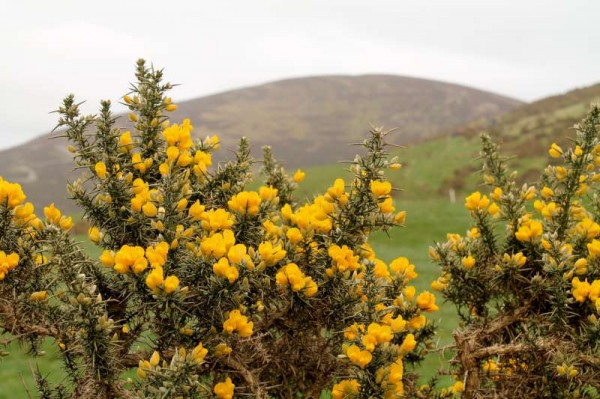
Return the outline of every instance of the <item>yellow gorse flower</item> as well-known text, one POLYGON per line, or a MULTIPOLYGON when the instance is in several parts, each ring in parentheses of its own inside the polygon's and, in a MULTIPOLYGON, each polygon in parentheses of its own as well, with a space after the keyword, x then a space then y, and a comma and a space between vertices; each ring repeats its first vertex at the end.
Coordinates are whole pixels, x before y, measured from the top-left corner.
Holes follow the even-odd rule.
POLYGON ((528 220, 521 225, 515 234, 515 236, 519 241, 526 242, 530 241, 540 236, 543 232, 543 226, 541 222, 534 220, 528 220))
POLYGON ((272 201, 276 199, 278 194, 278 190, 277 189, 272 187, 272 186, 267 187, 262 185, 259 189, 259 195, 262 201, 272 201))
POLYGON ((351 362, 364 369, 372 360, 373 357, 370 351, 366 350, 361 350, 357 345, 352 345, 345 348, 345 353, 348 358, 351 362))
POLYGON ((26 204, 19 205, 14 208, 14 217, 18 220, 26 223, 30 221, 35 218, 34 210, 34 206, 31 202, 24 203, 26 204))
POLYGON ((204 230, 213 231, 223 230, 230 229, 234 223, 234 219, 232 214, 221 208, 216 209, 212 209, 201 214, 201 225, 204 230))
POLYGON ((341 247, 334 244, 328 248, 328 253, 331 258, 333 262, 334 270, 343 273, 347 270, 353 271, 357 270, 360 266, 359 260, 359 256, 355 255, 353 251, 345 245, 341 247))
POLYGON ((103 237, 102 233, 97 227, 93 226, 89 228, 88 232, 88 236, 91 241, 95 243, 97 243, 101 241, 103 237))
POLYGON ((355 323, 348 327, 344 330, 344 336, 346 339, 351 341, 356 339, 359 335, 359 333, 360 333, 364 332, 365 328, 365 324, 359 324, 355 322, 355 323))
POLYGON ((153 268, 159 267, 163 267, 166 263, 167 257, 169 250, 169 244, 165 242, 161 242, 153 246, 146 247, 145 256, 148 261, 153 268))
POLYGON ((47 291, 36 291, 38 292, 33 292, 30 296, 30 300, 33 302, 42 302, 47 300, 48 296, 48 295, 47 291))
POLYGON ((434 312, 440 309, 435 303, 436 299, 434 295, 428 291, 424 291, 418 295, 417 300, 417 306, 422 310, 429 312, 434 312))
POLYGON ((119 138, 119 151, 125 153, 131 152, 132 151, 134 146, 130 131, 126 131, 120 135, 119 138))
POLYGON ((399 348, 399 351, 403 354, 405 354, 411 352, 416 347, 417 343, 413 334, 409 333, 404 339, 402 343, 399 348))
POLYGON ((227 377, 225 381, 217 383, 214 388, 213 391, 219 399, 232 399, 234 394, 235 385, 232 382, 231 378, 227 377))
POLYGON ((554 158, 558 158, 562 155, 563 151, 562 148, 555 143, 552 143, 552 144, 548 152, 550 156, 554 158))
POLYGON ((259 243, 258 252, 264 266, 274 266, 285 257, 287 253, 280 244, 274 246, 273 243, 267 241, 260 244, 259 243))
POLYGON ((237 267, 231 265, 226 257, 221 257, 217 263, 213 264, 213 272, 219 277, 223 277, 227 278, 230 284, 232 284, 237 280, 239 276, 239 272, 237 267))
POLYGON ((211 235, 203 238, 200 245, 200 248, 203 255, 219 259, 227 254, 230 249, 235 245, 235 239, 233 231, 229 230, 225 230, 220 233, 214 233, 211 235))
POLYGON ((148 288, 154 292, 158 293, 160 288, 164 282, 164 273, 162 267, 156 267, 148 274, 145 281, 148 288))
POLYGON ((359 391, 360 385, 356 379, 352 379, 350 380, 343 380, 333 386, 332 391, 332 395, 333 399, 351 399, 357 397, 359 391))
POLYGON ((409 259, 405 257, 399 257, 390 262, 389 268, 394 274, 403 276, 405 282, 408 282, 410 280, 415 279, 418 275, 415 270, 415 265, 410 263, 409 259))
POLYGON ((19 262, 20 258, 17 253, 11 253, 7 254, 3 251, 0 251, 0 281, 4 280, 8 272, 16 268, 19 262))
POLYGON ((229 355, 232 351, 232 348, 226 344, 222 343, 216 345, 214 355, 217 357, 221 357, 229 355))
POLYGON ((293 177, 293 181, 297 183, 304 181, 305 177, 305 172, 299 169, 294 173, 293 177))
POLYGON ((59 225, 61 217, 61 211, 57 208, 55 207, 54 202, 47 207, 44 207, 44 213, 47 221, 55 225, 59 225))
POLYGON ((26 196, 23 192, 21 185, 16 183, 10 183, 4 180, 0 176, 0 205, 5 205, 10 209, 12 209, 24 202, 26 196))
POLYGON ((208 349, 204 348, 202 343, 200 342, 192 351, 190 355, 193 362, 197 364, 201 364, 203 363, 205 358, 208 353, 208 349))
POLYGON ((343 196, 345 192, 345 183, 343 179, 339 178, 335 180, 333 185, 327 189, 327 194, 330 198, 334 199, 337 199, 343 196))
POLYGON ((393 338, 393 332, 391 326, 386 325, 382 325, 378 323, 371 323, 367 328, 367 332, 362 338, 362 343, 367 350, 371 352, 374 350, 376 345, 382 344, 390 342, 393 338))
POLYGON ((312 297, 317 293, 318 287, 317 285, 310 276, 305 276, 296 263, 289 263, 281 268, 277 273, 275 278, 278 285, 286 288, 289 285, 294 292, 303 291, 306 297, 312 297))
POLYGON ((384 196, 389 195, 392 189, 392 184, 388 181, 371 181, 370 183, 370 187, 371 191, 375 197, 380 197, 384 196))
POLYGON ((572 294, 577 302, 585 302, 588 298, 591 302, 595 302, 600 296, 600 280, 595 280, 590 284, 587 279, 582 282, 576 276, 572 281, 572 294))
POLYGON ((107 174, 107 168, 104 162, 100 161, 96 163, 94 169, 97 176, 101 179, 105 179, 107 174))
POLYGON ((248 320, 246 316, 242 315, 239 310, 232 310, 229 314, 228 318, 223 324, 223 329, 225 333, 229 334, 233 334, 236 330, 241 337, 248 337, 252 335, 253 331, 254 323, 248 320))
POLYGON ((257 193, 253 191, 249 192, 244 191, 237 194, 231 198, 228 202, 229 209, 242 215, 246 215, 253 216, 257 215, 260 209, 261 200, 261 196, 257 193))
POLYGON ((164 281, 164 291, 167 295, 168 294, 175 292, 179 287, 180 283, 180 281, 178 277, 173 275, 169 275, 164 281))
POLYGON ((290 242, 294 245, 298 244, 303 238, 302 234, 299 229, 295 228, 291 228, 286 232, 286 236, 289 241, 290 242))
POLYGON ((588 240, 593 239, 600 236, 600 225, 593 220, 587 217, 586 217, 575 226, 576 230, 579 234, 583 236, 588 240))
POLYGON ((148 267, 148 262, 144 255, 145 255, 144 247, 124 245, 116 254, 114 260, 115 263, 113 267, 116 272, 124 274, 132 270, 136 275, 142 272, 148 267))
POLYGON ((490 202, 487 196, 483 195, 478 191, 468 196, 465 201, 465 208, 470 211, 480 211, 485 210, 489 206, 490 202))

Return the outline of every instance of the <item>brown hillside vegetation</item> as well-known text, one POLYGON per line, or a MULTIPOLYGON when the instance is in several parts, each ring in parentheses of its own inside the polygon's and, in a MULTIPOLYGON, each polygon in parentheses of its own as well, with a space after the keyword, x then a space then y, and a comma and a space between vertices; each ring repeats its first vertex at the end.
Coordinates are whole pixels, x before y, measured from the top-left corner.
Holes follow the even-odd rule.
POLYGON ((572 133, 573 126, 580 121, 589 110, 591 104, 600 103, 600 84, 587 87, 576 89, 560 95, 551 96, 535 102, 521 106, 501 116, 495 123, 481 122, 470 123, 465 128, 463 133, 467 136, 479 135, 482 130, 488 130, 494 138, 502 142, 506 152, 519 157, 531 157, 546 156, 549 144, 553 142, 566 144, 572 133))
MULTIPOLYGON (((509 165, 511 169, 518 171, 517 181, 521 184, 535 182, 549 160, 548 149, 554 141, 566 148, 573 133, 573 126, 581 120, 589 110, 591 104, 600 103, 600 83, 539 100, 522 106, 491 120, 481 121, 472 121, 463 126, 448 130, 437 138, 402 149, 397 153, 403 166, 403 172, 391 177, 395 185, 404 189, 399 195, 403 199, 419 199, 434 196, 442 196, 448 198, 450 191, 454 189, 457 199, 479 188, 478 158, 481 144, 479 135, 486 131, 501 147, 502 153, 510 158, 509 165)), ((317 170, 308 170, 309 179, 318 179, 314 175, 317 170)), ((323 180, 318 187, 324 187, 328 182, 323 180)), ((332 170, 328 176, 335 175, 332 170)))
MULTIPOLYGON (((361 140, 370 123, 399 128, 394 140, 400 144, 409 144, 435 137, 438 133, 471 120, 495 117, 522 104, 516 100, 458 85, 413 78, 385 75, 331 76, 290 79, 232 91, 178 103, 178 110, 170 116, 175 121, 191 117, 196 137, 203 137, 208 133, 220 135, 225 149, 233 149, 241 136, 249 138, 255 156, 260 156, 260 148, 267 143, 273 147, 277 158, 282 159, 289 168, 330 163, 335 160, 351 158, 357 149, 347 144, 361 140)), ((71 156, 66 149, 66 143, 63 139, 49 140, 53 135, 49 133, 22 146, 0 152, 0 175, 22 184, 32 201, 38 206, 53 201, 66 210, 74 210, 66 197, 65 181, 73 178, 71 156)), ((125 128, 129 124, 122 117, 119 122, 125 128)))

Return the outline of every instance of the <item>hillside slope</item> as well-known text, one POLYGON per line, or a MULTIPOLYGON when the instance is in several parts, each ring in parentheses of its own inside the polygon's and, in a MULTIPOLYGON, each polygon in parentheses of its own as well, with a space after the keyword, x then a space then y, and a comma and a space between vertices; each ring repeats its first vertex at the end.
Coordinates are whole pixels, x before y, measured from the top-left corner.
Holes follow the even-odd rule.
MULTIPOLYGON (((458 85, 405 77, 381 75, 361 76, 331 76, 290 79, 180 102, 178 110, 171 115, 173 121, 179 121, 186 116, 192 119, 195 137, 218 133, 222 139, 224 148, 232 149, 241 136, 249 137, 255 156, 260 157, 260 148, 267 143, 273 147, 276 156, 290 168, 301 166, 326 164, 342 159, 352 158, 357 148, 347 145, 352 142, 361 141, 370 123, 400 129, 395 136, 397 144, 409 144, 435 137, 437 133, 471 120, 487 120, 521 105, 520 101, 458 85)), ((73 178, 71 156, 66 150, 67 143, 63 139, 48 140, 52 135, 45 135, 21 146, 0 152, 0 176, 22 183, 31 200, 38 206, 54 201, 65 209, 73 210, 66 198, 65 181, 73 178)), ((128 124, 124 117, 118 121, 125 128, 128 124)))
POLYGON ((521 157, 533 157, 546 156, 549 144, 553 142, 565 143, 572 134, 571 128, 583 118, 593 103, 600 103, 600 84, 573 90, 566 93, 545 98, 529 104, 524 105, 499 117, 496 123, 482 122, 472 122, 459 129, 462 135, 467 137, 478 136, 482 130, 486 130, 494 137, 503 143, 503 147, 513 155, 521 157))
POLYGON ((449 199, 451 189, 455 192, 457 201, 463 201, 462 196, 478 188, 480 181, 479 170, 482 164, 478 160, 480 145, 479 134, 487 131, 499 145, 501 153, 505 156, 510 157, 509 166, 518 172, 518 181, 530 183, 537 180, 544 167, 551 161, 547 151, 554 141, 566 147, 574 133, 572 127, 584 117, 593 103, 600 104, 600 83, 592 86, 581 88, 524 105, 491 121, 472 122, 452 130, 445 135, 435 139, 399 150, 398 155, 405 168, 391 176, 395 184, 405 190, 398 195, 402 198, 415 199, 441 195, 449 199))

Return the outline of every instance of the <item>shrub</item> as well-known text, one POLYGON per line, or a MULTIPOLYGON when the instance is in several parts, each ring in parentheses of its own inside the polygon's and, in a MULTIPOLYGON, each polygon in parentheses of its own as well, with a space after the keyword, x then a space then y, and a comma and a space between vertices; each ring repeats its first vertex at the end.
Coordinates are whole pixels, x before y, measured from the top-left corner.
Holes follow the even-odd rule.
POLYGON ((483 181, 489 188, 488 196, 477 191, 466 198, 465 206, 473 220, 473 226, 464 237, 457 234, 448 234, 448 242, 435 244, 430 250, 430 256, 441 266, 443 274, 431 287, 441 291, 446 299, 456 305, 463 323, 462 328, 455 332, 457 378, 464 387, 464 398, 528 397, 551 398, 600 398, 600 320, 600 197, 597 193, 600 161, 600 109, 594 106, 588 115, 575 129, 577 133, 572 148, 564 150, 554 143, 548 153, 559 162, 546 168, 537 188, 526 184, 519 187, 515 181, 516 174, 507 172, 506 160, 498 154, 497 147, 487 135, 482 135, 483 181))
POLYGON ((293 199, 293 190, 304 177, 300 170, 291 179, 266 147, 262 169, 265 184, 255 191, 246 189, 253 173, 248 141, 242 138, 234 160, 213 167, 211 154, 220 148, 217 135, 194 141, 191 122, 170 123, 168 113, 178 108, 165 93, 173 86, 162 82, 162 71, 149 68, 140 60, 137 65, 136 82, 123 100, 134 128, 127 132, 119 128, 109 101, 102 102, 98 116, 82 116, 72 95, 59 107, 59 124, 70 143, 69 148, 83 176, 69 185, 69 193, 85 214, 91 240, 103 249, 100 259, 90 259, 68 233, 74 223, 52 205, 44 208, 44 216, 36 214, 18 185, 0 180, 0 325, 35 352, 44 338, 53 339, 59 349, 69 382, 55 387, 38 375, 39 394, 44 398, 90 398, 141 397, 196 398, 244 396, 317 397, 329 386, 334 398, 400 397, 417 394, 416 375, 410 368, 421 360, 431 344, 434 328, 424 315, 437 309, 434 296, 428 292, 416 293, 410 282, 417 274, 408 259, 401 257, 387 265, 377 257, 368 243, 369 233, 403 224, 405 213, 394 211, 391 186, 383 172, 399 165, 387 159, 385 132, 374 128, 363 144, 367 153, 351 162, 352 180, 348 183, 338 178, 327 192, 302 205, 293 199), (129 383, 122 375, 133 368, 138 375, 129 383))

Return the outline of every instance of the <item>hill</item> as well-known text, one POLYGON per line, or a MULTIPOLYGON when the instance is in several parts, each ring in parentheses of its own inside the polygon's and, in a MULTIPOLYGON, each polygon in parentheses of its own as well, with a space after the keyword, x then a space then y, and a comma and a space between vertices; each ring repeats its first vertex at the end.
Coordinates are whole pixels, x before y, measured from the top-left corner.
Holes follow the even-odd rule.
MULTIPOLYGON (((556 142, 565 146, 573 133, 570 129, 584 117, 592 103, 600 103, 600 83, 539 100, 519 107, 495 119, 474 121, 452 129, 437 138, 413 145, 396 151, 403 168, 400 172, 389 175, 395 185, 403 190, 397 195, 402 199, 417 200, 441 196, 449 198, 451 190, 454 190, 456 201, 461 202, 465 193, 475 190, 480 182, 479 170, 481 166, 477 159, 480 146, 479 134, 484 131, 489 133, 500 146, 502 155, 511 157, 509 166, 519 172, 518 177, 521 182, 533 182, 550 161, 547 151, 552 142, 556 142)), ((306 181, 301 189, 308 195, 323 189, 342 173, 343 166, 336 164, 308 169, 306 181)), ((395 141, 398 136, 392 135, 389 141, 395 141)))
MULTIPOLYGON (((195 126, 194 133, 198 138, 208 133, 220 135, 224 148, 234 148, 240 136, 249 137, 255 156, 260 157, 260 148, 267 144, 271 145, 277 158, 282 159, 289 168, 310 165, 320 165, 353 157, 355 150, 349 143, 362 140, 370 123, 399 128, 396 141, 400 144, 410 144, 432 138, 440 132, 471 120, 487 120, 521 105, 519 101, 494 94, 457 85, 421 79, 384 75, 330 76, 290 79, 180 102, 178 110, 171 115, 174 122, 189 116, 195 126)), ((71 156, 66 150, 67 143, 62 139, 49 140, 52 135, 48 134, 21 146, 0 152, 0 176, 22 183, 31 200, 38 206, 54 201, 65 210, 75 211, 66 197, 65 181, 73 178, 71 156)), ((118 121, 124 127, 129 127, 125 117, 118 121)))

